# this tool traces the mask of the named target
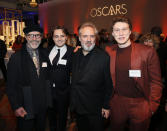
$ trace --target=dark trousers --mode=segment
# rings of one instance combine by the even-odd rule
[[[59,98],[55,99],[53,99],[53,106],[51,109],[50,107],[48,111],[48,115],[49,121],[50,131],[66,131],[67,116],[68,110],[68,101],[65,99],[61,98],[57,99]]]
[[[143,98],[129,98],[122,96],[114,95],[114,96],[111,101],[111,130],[114,131],[124,131],[126,126],[127,128],[128,126],[129,131],[148,131],[151,114],[148,101],[147,101]]]
[[[103,126],[103,120],[101,114],[97,115],[82,115],[76,114],[77,121],[77,125],[78,131],[104,131]]]
[[[34,119],[26,120],[24,118],[18,117],[17,120],[17,125],[18,131],[45,131],[46,123],[46,112],[42,112],[38,114],[36,114]]]
[[[2,72],[3,76],[6,81],[7,78],[7,72],[4,60],[3,58],[0,58],[0,68]]]

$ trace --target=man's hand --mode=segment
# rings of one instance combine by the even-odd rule
[[[74,52],[75,54],[78,50],[79,48],[80,50],[81,46],[77,46],[74,50]]]
[[[19,108],[15,110],[15,116],[18,117],[24,117],[27,113],[24,109],[23,107],[19,107]]]
[[[110,114],[110,110],[102,108],[102,116],[107,119],[108,118]]]

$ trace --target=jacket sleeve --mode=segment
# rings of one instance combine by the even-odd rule
[[[162,88],[163,88],[161,75],[160,70],[160,66],[159,59],[155,50],[153,48],[152,51],[150,53],[148,57],[149,57],[148,60],[148,71],[150,83],[150,99],[149,97],[150,109],[153,113],[154,112],[156,111],[160,103],[160,99],[162,94]]]
[[[104,81],[105,92],[103,93],[105,93],[103,107],[105,109],[109,109],[110,107],[109,106],[109,102],[111,98],[113,86],[112,79],[110,73],[110,60],[109,56],[108,56],[104,64],[104,79],[105,83]]]
[[[20,83],[19,68],[20,66],[19,65],[18,56],[17,59],[15,54],[13,54],[10,59],[7,66],[7,81],[6,92],[10,103],[13,110],[15,110],[20,107],[22,106],[22,101],[21,103],[22,99],[22,93],[21,88],[19,84]]]

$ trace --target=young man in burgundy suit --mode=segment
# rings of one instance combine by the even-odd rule
[[[132,27],[131,23],[129,19],[124,17],[117,17],[113,19],[112,28],[112,34],[115,39],[117,43],[112,46],[106,48],[106,50],[110,56],[110,69],[114,87],[114,93],[112,98],[110,102],[111,108],[111,131],[123,131],[128,122],[129,131],[147,131],[149,126],[150,119],[153,114],[157,109],[159,105],[161,95],[162,87],[160,69],[158,57],[154,49],[140,44],[133,43],[130,39],[131,31],[132,31]]]

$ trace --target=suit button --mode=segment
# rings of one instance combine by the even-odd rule
[[[55,87],[55,83],[53,83],[53,87]]]

